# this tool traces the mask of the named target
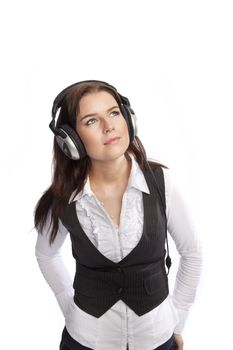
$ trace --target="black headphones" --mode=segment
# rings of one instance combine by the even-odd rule
[[[52,112],[52,120],[49,125],[50,128],[54,134],[57,142],[59,146],[65,155],[71,159],[76,160],[81,159],[86,156],[86,151],[84,146],[78,134],[71,126],[67,124],[63,124],[58,127],[56,125],[56,116],[62,105],[70,88],[85,83],[101,83],[105,85],[110,89],[114,91],[119,97],[121,104],[121,110],[124,118],[125,118],[128,127],[129,137],[131,142],[137,134],[137,127],[136,118],[135,114],[130,105],[129,99],[119,94],[116,88],[109,84],[103,81],[95,80],[85,80],[73,84],[69,86],[60,92],[55,99],[53,103]]]

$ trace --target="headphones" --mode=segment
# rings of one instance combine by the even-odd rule
[[[85,80],[73,84],[67,87],[58,94],[53,103],[52,112],[52,120],[49,125],[50,129],[51,129],[55,136],[56,141],[60,148],[66,156],[73,160],[78,160],[84,158],[86,155],[86,151],[84,146],[78,134],[70,125],[66,124],[62,124],[57,127],[56,117],[70,89],[75,86],[85,83],[100,83],[105,85],[110,90],[114,91],[118,96],[120,100],[121,104],[121,108],[122,114],[126,121],[128,128],[130,142],[134,140],[134,139],[137,134],[137,125],[136,118],[135,114],[130,105],[130,103],[127,97],[125,97],[118,93],[117,89],[113,86],[103,81],[95,80]]]

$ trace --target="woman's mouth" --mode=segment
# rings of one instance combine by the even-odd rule
[[[104,144],[104,145],[108,145],[116,143],[120,138],[121,137],[113,137],[115,138],[111,138],[107,140]]]

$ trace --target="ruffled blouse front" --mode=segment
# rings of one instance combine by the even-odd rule
[[[141,237],[143,229],[143,212],[142,189],[137,189],[129,183],[128,187],[123,197],[120,219],[120,225],[118,226],[114,224],[112,218],[105,209],[103,205],[95,196],[90,187],[89,178],[83,191],[76,199],[76,210],[79,221],[84,231],[90,240],[102,254],[112,261],[118,262],[127,255],[138,243]],[[147,184],[144,182],[143,190],[148,192]]]

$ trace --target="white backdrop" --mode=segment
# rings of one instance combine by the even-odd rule
[[[38,199],[50,183],[51,175],[52,135],[48,127],[53,98],[61,89],[79,80],[90,79],[105,80],[118,88],[119,92],[128,97],[138,117],[139,136],[146,147],[149,156],[156,158],[171,168],[177,180],[184,188],[196,219],[196,223],[201,236],[204,252],[204,269],[196,300],[184,330],[185,350],[229,349],[232,343],[232,259],[232,226],[230,221],[232,216],[232,134],[233,52],[232,44],[233,24],[233,1],[211,1],[205,0],[187,1],[85,0],[10,1],[0,4],[1,66],[1,229],[0,259],[1,287],[0,307],[1,327],[1,343],[4,349],[57,350],[64,321],[52,293],[41,275],[34,256],[36,233],[33,229],[33,210]],[[72,274],[73,266],[68,241],[64,248],[64,258]],[[174,280],[178,257],[172,248],[174,264],[171,273],[171,286]]]

